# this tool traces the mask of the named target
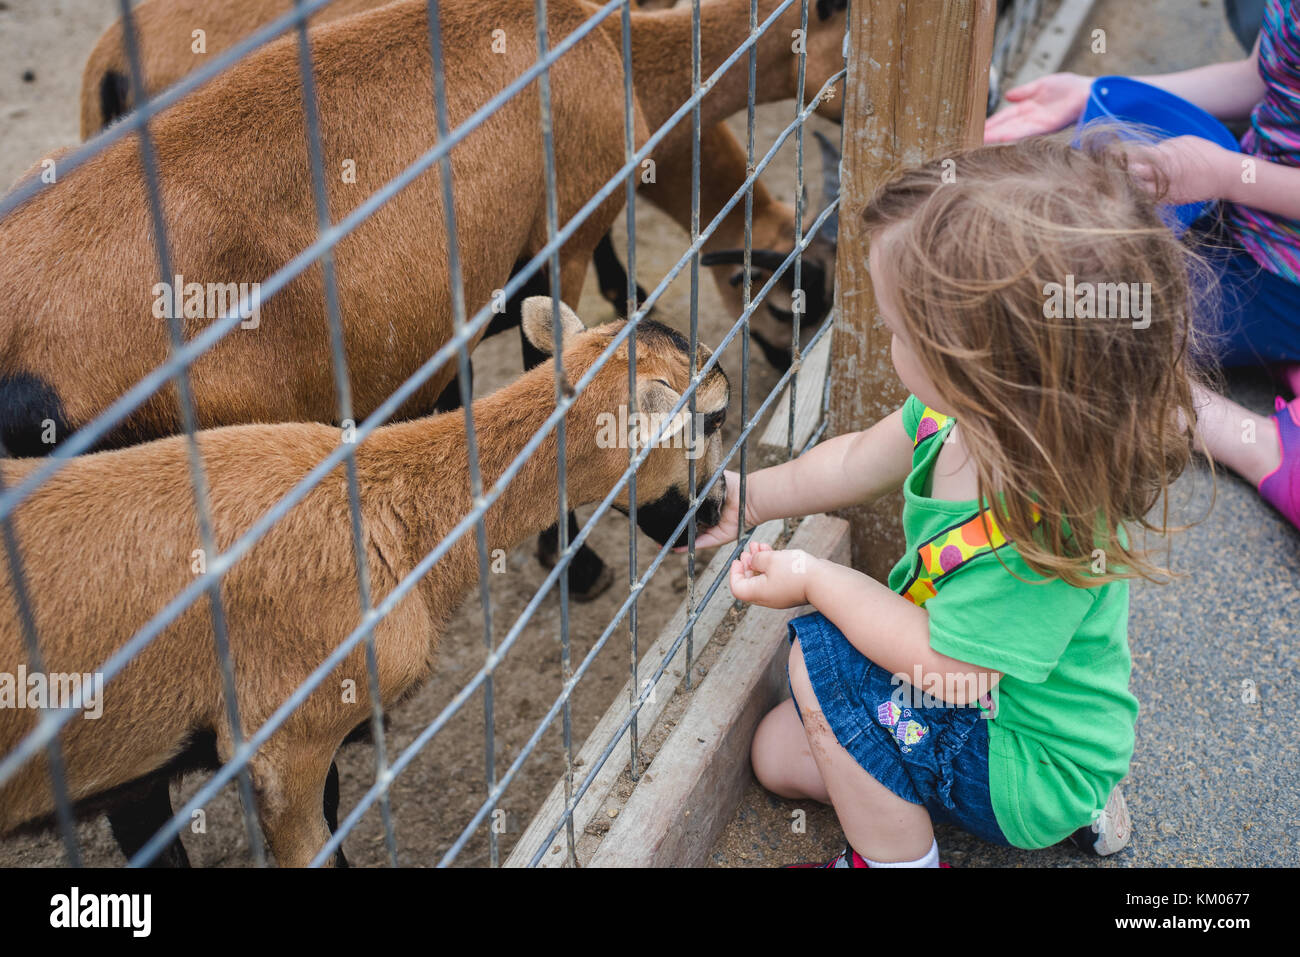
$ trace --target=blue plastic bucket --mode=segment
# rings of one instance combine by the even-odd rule
[[[1089,122],[1100,120],[1138,125],[1131,138],[1148,141],[1166,139],[1184,135],[1199,136],[1230,150],[1239,152],[1240,148],[1233,134],[1218,120],[1200,108],[1184,99],[1152,85],[1125,76],[1102,76],[1093,81],[1088,102],[1078,124],[1080,133]],[[1180,234],[1212,206],[1212,201],[1180,205],[1169,208],[1168,221],[1176,233]]]

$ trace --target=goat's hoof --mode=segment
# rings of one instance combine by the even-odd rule
[[[569,587],[569,597],[574,601],[581,603],[591,602],[600,596],[613,584],[614,576],[609,567],[592,551],[585,544],[576,554],[567,571]],[[547,547],[547,543],[539,543],[537,557],[540,563],[548,569],[553,569],[558,559],[558,553]]]
[[[613,584],[614,576],[611,570],[602,563],[599,569],[592,578],[588,579],[585,587],[581,587],[577,580],[578,576],[570,568],[570,597],[577,602],[584,603],[593,601],[606,591]]]

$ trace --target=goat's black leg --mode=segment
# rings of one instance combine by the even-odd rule
[[[571,598],[580,602],[591,601],[601,594],[612,584],[613,574],[600,557],[584,543],[574,555],[568,569],[569,589]],[[538,559],[548,568],[554,567],[559,558],[558,523],[542,532],[538,540]],[[568,533],[570,542],[576,537],[580,528],[575,514],[571,510],[568,514]]]
[[[605,591],[613,582],[613,574],[600,557],[584,543],[574,555],[567,571],[570,597],[579,602],[587,602],[593,600]],[[537,555],[540,562],[547,568],[553,568],[559,558],[558,523],[543,531],[539,537]],[[536,348],[521,335],[524,368],[531,369],[547,359],[547,355]],[[573,540],[579,532],[579,526],[575,515],[571,510],[568,514],[569,541]]]
[[[600,293],[614,308],[621,318],[627,319],[627,291],[628,275],[615,250],[608,231],[602,238],[593,252],[593,263],[596,271]],[[636,287],[637,303],[643,303],[647,297],[646,291],[638,283]]]
[[[332,762],[326,780],[323,795],[323,813],[331,835],[335,834],[338,829],[338,812],[340,801],[340,795],[339,774],[336,762]],[[336,850],[334,860],[335,867],[349,867],[341,845]]]
[[[173,816],[169,790],[169,780],[160,775],[139,791],[139,799],[124,804],[107,814],[113,836],[128,859],[134,857],[145,845]],[[183,844],[177,835],[147,866],[155,868],[188,868],[190,863]]]
[[[435,403],[436,412],[443,413],[462,409],[461,400],[459,375],[456,375],[441,393]],[[470,391],[472,396],[473,382],[473,370],[472,361],[469,365]]]

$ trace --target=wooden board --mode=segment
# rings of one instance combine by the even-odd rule
[[[623,731],[609,758],[575,808],[573,817],[575,834],[580,835],[598,811],[629,762],[630,744],[628,731]],[[505,862],[506,867],[527,867],[566,807],[563,781],[554,787]],[[575,789],[581,784],[629,713],[630,680],[588,737],[575,759]],[[684,642],[665,671],[660,683],[660,693],[653,695],[643,704],[637,720],[642,736],[654,725],[680,679],[685,660]],[[696,621],[693,644],[697,655],[707,644],[735,600],[724,581]],[[687,602],[685,600],[641,660],[638,674],[650,676],[657,669],[687,622]],[[565,829],[561,829],[540,859],[538,867],[562,867],[567,861]],[[711,583],[727,564],[728,549],[718,550],[705,570],[696,577],[701,584]],[[774,520],[756,528],[751,539],[772,544],[782,531],[782,523]]]
[[[702,865],[722,830],[733,815],[750,776],[749,749],[756,726],[766,712],[788,694],[785,667],[787,655],[787,622],[812,610],[810,606],[779,611],[752,605],[698,690],[686,712],[662,747],[597,849],[588,867],[689,867]],[[847,522],[819,514],[803,520],[788,546],[840,562],[847,562],[849,546]]]

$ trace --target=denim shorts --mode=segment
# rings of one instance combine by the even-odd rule
[[[910,686],[862,655],[825,616],[815,612],[789,622],[789,641],[798,639],[811,683],[821,710],[836,739],[873,778],[910,803],[925,805],[934,823],[953,824],[993,844],[1010,845],[993,814],[989,782],[989,740],[987,724],[979,707],[921,707]]]

